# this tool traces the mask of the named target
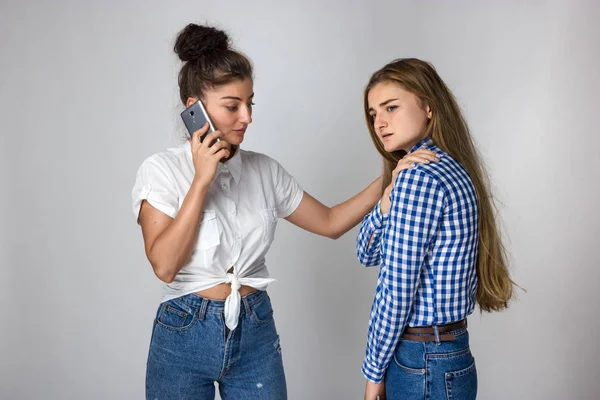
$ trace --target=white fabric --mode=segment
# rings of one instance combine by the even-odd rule
[[[222,283],[232,283],[232,292],[225,303],[225,321],[230,330],[235,328],[239,317],[241,297],[238,290],[243,284],[263,291],[272,281],[265,264],[265,256],[272,243],[278,219],[287,217],[297,208],[303,198],[303,191],[297,182],[278,162],[263,154],[238,149],[233,158],[219,165],[216,176],[206,196],[197,245],[189,263],[180,270],[172,283],[165,285],[162,302],[210,288]],[[182,146],[170,149],[147,158],[139,168],[132,192],[134,216],[138,218],[141,204],[143,200],[170,217],[175,218],[185,198],[194,176],[194,171],[189,141]],[[233,266],[233,273],[227,272]]]

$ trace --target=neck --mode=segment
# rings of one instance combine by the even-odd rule
[[[422,141],[428,136],[424,134],[417,138],[416,140],[412,141],[405,146],[402,147],[402,150],[406,151],[407,153],[410,152],[413,147]]]

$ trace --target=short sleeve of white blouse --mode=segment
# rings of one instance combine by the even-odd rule
[[[296,179],[292,176],[276,161],[272,159],[269,159],[273,173],[275,189],[276,210],[279,218],[285,218],[292,214],[298,206],[302,198],[303,191]]]
[[[132,192],[134,216],[138,217],[142,201],[145,200],[155,208],[174,219],[179,209],[178,193],[169,172],[168,166],[159,155],[155,155],[145,160],[138,170],[134,186]]]

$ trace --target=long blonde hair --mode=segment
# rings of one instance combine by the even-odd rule
[[[506,309],[513,296],[513,282],[508,271],[505,252],[496,220],[495,208],[490,195],[489,180],[473,143],[468,127],[455,98],[431,64],[418,59],[410,58],[395,60],[374,73],[364,91],[364,102],[365,116],[372,140],[376,148],[383,158],[384,168],[382,191],[390,184],[393,170],[399,161],[406,153],[401,150],[389,153],[385,150],[374,129],[373,122],[369,114],[368,94],[373,87],[380,83],[388,82],[395,83],[419,98],[423,107],[429,106],[432,114],[425,129],[425,134],[431,138],[435,145],[443,150],[464,166],[474,185],[478,199],[479,225],[479,248],[476,268],[478,279],[477,301],[481,310],[488,312]]]

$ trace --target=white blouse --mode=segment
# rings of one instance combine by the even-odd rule
[[[239,289],[243,284],[263,291],[272,281],[265,264],[265,256],[273,240],[278,219],[287,217],[299,206],[304,192],[297,182],[277,161],[263,154],[238,149],[233,158],[219,165],[215,178],[206,196],[198,240],[190,262],[177,273],[173,282],[165,285],[162,302],[210,288],[222,283],[231,283],[232,291],[225,303],[225,321],[228,328],[232,330],[236,327],[239,316],[241,299]],[[144,161],[138,171],[132,193],[134,215],[138,218],[141,204],[144,199],[154,207],[172,218],[176,216],[191,185],[195,173],[189,141],[183,145],[151,156]],[[233,273],[226,272],[233,266]]]

